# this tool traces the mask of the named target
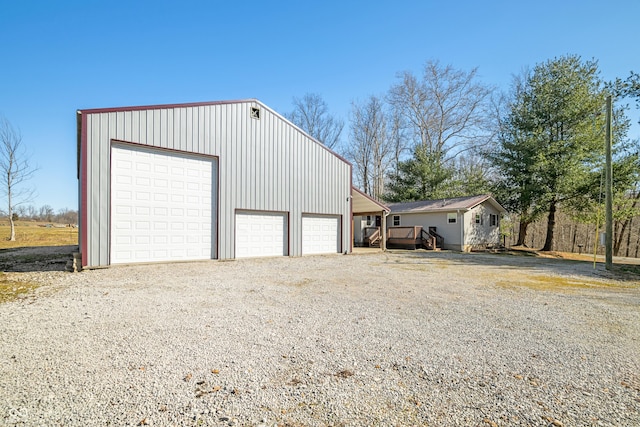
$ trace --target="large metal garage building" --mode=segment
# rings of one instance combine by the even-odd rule
[[[78,110],[78,158],[80,233],[80,249],[83,267],[95,267],[126,263],[238,258],[260,256],[278,256],[349,252],[351,247],[351,165],[268,107],[256,100]]]

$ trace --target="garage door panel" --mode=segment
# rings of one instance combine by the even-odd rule
[[[112,151],[111,198],[112,202],[111,213],[111,263],[125,263],[201,259],[210,259],[212,255],[212,235],[212,194],[202,189],[206,187],[213,188],[211,181],[215,164],[213,159],[187,157],[183,154],[162,152],[147,148],[113,145]],[[185,163],[203,180],[208,180],[197,185],[197,178],[191,178],[191,190],[187,189]],[[174,169],[180,172],[177,176],[173,174]],[[160,249],[157,245],[167,245]]]
[[[340,237],[339,216],[325,216],[303,215],[302,220],[302,255],[315,254],[340,253]]]
[[[287,245],[288,239],[286,225],[286,213],[240,212],[236,214],[236,258],[251,257],[256,257],[279,256],[287,255]]]

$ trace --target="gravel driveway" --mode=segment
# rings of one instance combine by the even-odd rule
[[[31,297],[0,305],[0,425],[58,426],[123,425],[363,426],[367,425],[494,426],[640,426],[640,285],[633,281],[613,281],[587,263],[502,255],[413,252],[386,253],[117,267],[74,274],[57,271],[9,273],[20,280],[35,280],[44,283]]]

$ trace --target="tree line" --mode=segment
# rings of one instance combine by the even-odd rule
[[[421,75],[406,71],[399,74],[387,93],[352,102],[345,141],[340,139],[346,122],[330,114],[328,107],[319,94],[308,94],[294,100],[294,109],[287,117],[311,135],[351,161],[354,168],[354,181],[366,194],[385,202],[409,201],[455,197],[491,193],[513,216],[517,225],[515,244],[529,245],[527,238],[531,224],[545,223],[544,241],[534,243],[546,251],[554,249],[557,216],[561,213],[575,223],[600,227],[604,220],[603,174],[604,156],[605,98],[610,93],[616,100],[613,114],[614,200],[614,254],[618,254],[625,240],[631,240],[640,217],[640,142],[629,137],[628,101],[635,101],[640,108],[640,79],[637,72],[608,82],[601,79],[597,60],[585,60],[575,55],[566,55],[537,64],[515,76],[508,90],[499,91],[482,83],[476,69],[465,71],[434,61],[425,62]]]
[[[15,221],[20,220],[46,222],[62,224],[77,225],[78,223],[78,211],[65,208],[56,211],[49,205],[45,205],[38,207],[31,205],[17,205],[12,211],[12,219]],[[0,210],[0,216],[9,218],[7,212],[3,210]]]

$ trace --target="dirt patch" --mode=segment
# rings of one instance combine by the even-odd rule
[[[50,246],[28,247],[0,249],[0,270],[6,272],[27,272],[50,271],[65,271],[66,263],[72,259],[72,253],[78,251],[78,247],[73,245],[65,246]]]

